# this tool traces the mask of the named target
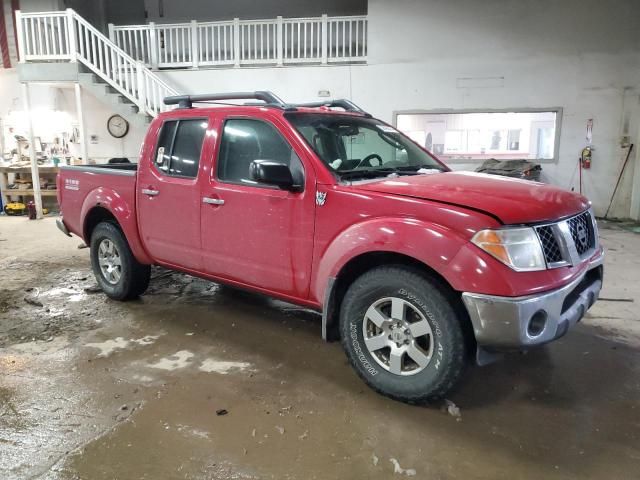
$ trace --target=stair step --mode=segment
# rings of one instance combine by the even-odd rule
[[[88,72],[84,72],[82,73],[78,73],[78,77],[88,83],[95,83],[95,79],[97,78],[95,74]]]
[[[82,65],[79,65],[78,80],[90,91],[99,98],[115,112],[113,113],[119,113],[125,117],[130,116],[129,121],[136,122],[140,125],[148,125],[153,121],[153,117],[140,109],[139,106],[108,83],[101,77]]]
[[[125,105],[134,105],[134,103],[129,99],[118,93],[114,94],[111,95],[117,95],[118,97],[118,102]]]

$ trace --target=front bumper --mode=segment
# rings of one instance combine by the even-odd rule
[[[597,299],[602,286],[602,274],[603,252],[600,247],[599,255],[591,259],[589,267],[585,273],[565,286],[549,292],[521,297],[502,297],[464,292],[462,297],[472,322],[477,344],[482,347],[509,348],[527,347],[547,343],[564,335],[568,329],[580,320]]]

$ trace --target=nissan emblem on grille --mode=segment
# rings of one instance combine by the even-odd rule
[[[577,251],[580,256],[584,255],[587,251],[595,246],[595,235],[592,217],[590,212],[585,212],[567,220],[571,236]]]
[[[588,234],[586,228],[582,223],[578,223],[576,227],[577,231],[577,237],[581,247],[581,249],[586,250],[588,247]]]

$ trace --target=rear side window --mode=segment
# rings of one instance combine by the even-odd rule
[[[164,122],[158,140],[155,160],[157,169],[168,174],[170,160],[171,148],[177,124],[178,123],[175,121]]]
[[[206,119],[187,119],[189,120],[169,121],[164,123],[161,130],[158,140],[155,160],[156,166],[160,172],[168,175],[192,178],[197,177],[198,170],[204,136],[208,125]]]
[[[230,119],[225,121],[218,159],[217,175],[219,179],[231,183],[246,183],[255,184],[249,177],[249,166],[255,160],[269,160],[287,165],[291,170],[295,182],[300,185],[304,184],[304,172],[302,164],[296,153],[275,127],[262,121],[246,119]]]

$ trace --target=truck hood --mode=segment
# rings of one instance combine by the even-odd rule
[[[382,193],[417,198],[460,206],[488,213],[505,224],[523,224],[555,220],[576,214],[589,208],[589,202],[585,197],[547,184],[485,174],[468,172],[446,172],[428,175],[403,176],[354,185],[355,188]]]

